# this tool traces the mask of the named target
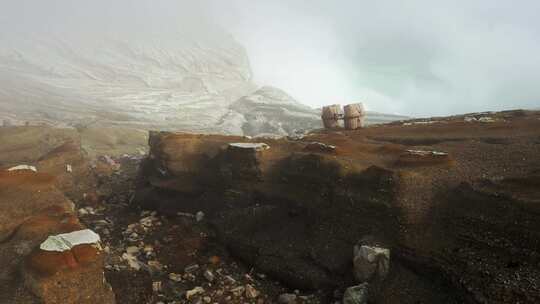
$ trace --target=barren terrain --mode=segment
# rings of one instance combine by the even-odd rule
[[[540,302],[540,112],[520,110],[394,122],[353,131],[337,130],[316,130],[303,137],[274,139],[164,132],[139,133],[115,129],[62,129],[27,127],[0,128],[0,177],[0,263],[7,265],[0,273],[0,303],[58,303],[58,293],[65,293],[67,303],[93,303],[92,297],[106,303],[113,301],[107,287],[110,283],[116,303],[534,303]],[[101,235],[101,249],[96,253],[86,247],[72,249],[75,263],[49,255],[35,248],[50,235],[78,230],[86,226]],[[374,276],[364,277],[368,268],[354,246],[389,251],[387,264],[377,257]],[[23,164],[37,167],[35,171],[4,171]],[[86,283],[72,281],[85,273]],[[229,145],[233,143],[265,143],[261,145]],[[106,284],[98,278],[104,269]]]

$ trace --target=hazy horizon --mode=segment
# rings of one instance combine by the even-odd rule
[[[408,3],[355,1],[254,1],[234,0],[225,3],[215,0],[201,1],[195,4],[188,1],[112,1],[74,2],[58,0],[44,2],[27,0],[6,4],[0,13],[0,41],[4,35],[38,33],[46,39],[49,32],[68,31],[79,34],[84,41],[86,34],[114,33],[144,37],[140,32],[157,33],[186,29],[196,37],[199,28],[222,29],[230,34],[247,50],[255,83],[275,86],[284,90],[301,102],[314,108],[327,104],[363,101],[369,110],[415,116],[449,115],[458,113],[519,108],[538,108],[540,104],[540,87],[536,83],[540,75],[540,22],[535,20],[535,14],[540,8],[540,3],[525,1],[518,6],[495,1],[461,1],[437,4],[431,1],[413,1]]]

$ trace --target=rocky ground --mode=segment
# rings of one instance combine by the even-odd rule
[[[0,261],[5,266],[0,272],[0,303],[268,303],[537,303],[540,299],[540,156],[540,112],[512,111],[399,122],[355,131],[315,131],[305,137],[274,139],[151,132],[148,146],[141,150],[139,139],[109,140],[95,132],[27,127],[0,128]],[[47,237],[88,228],[100,235],[100,244],[73,245],[59,254],[40,248]],[[28,165],[21,170],[5,171],[21,164]]]
[[[138,157],[127,157],[118,159],[118,166],[112,174],[100,175],[98,182],[100,200],[80,204],[78,212],[82,222],[102,236],[102,243],[106,251],[105,272],[106,278],[113,288],[118,303],[275,303],[281,294],[296,299],[296,303],[321,303],[320,295],[288,289],[278,282],[231,257],[224,246],[216,240],[215,232],[209,225],[203,213],[179,213],[174,216],[165,216],[154,211],[147,211],[134,208],[130,203],[134,195],[138,169],[142,159]]]

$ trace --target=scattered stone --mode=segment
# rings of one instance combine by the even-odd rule
[[[211,303],[212,299],[208,296],[204,296],[206,297],[203,297],[203,301],[206,303]]]
[[[152,261],[148,261],[148,266],[155,270],[159,271],[163,270],[163,266],[159,261],[151,260]]]
[[[246,284],[245,289],[245,294],[247,298],[253,299],[258,297],[260,293],[259,291],[255,289],[252,285],[248,284]]]
[[[478,119],[479,122],[486,123],[491,123],[496,121],[493,118],[485,116],[486,117],[482,117]]]
[[[185,273],[191,273],[197,271],[199,269],[199,265],[197,264],[192,264],[194,265],[187,266],[184,270]]]
[[[203,220],[205,215],[202,211],[198,211],[200,212],[197,212],[195,217],[197,222],[199,222]]]
[[[189,301],[193,296],[204,293],[206,291],[201,287],[199,286],[187,291],[186,293],[186,297]]]
[[[134,255],[127,253],[125,253],[122,255],[122,259],[128,262],[128,265],[135,270],[138,271],[141,269],[141,264],[139,260]]]
[[[152,227],[154,222],[158,221],[158,218],[153,215],[150,215],[150,216],[142,218],[139,222],[143,227],[148,228]]]
[[[243,286],[240,286],[236,287],[230,290],[233,294],[237,297],[243,294],[244,294],[245,290],[245,287]]]
[[[492,123],[497,121],[497,120],[493,118],[488,116],[476,117],[470,116],[466,116],[464,119],[465,122],[475,122],[488,123]]]
[[[224,278],[226,282],[226,283],[231,284],[231,285],[236,283],[236,281],[232,276],[228,275],[224,277]]]
[[[169,277],[170,280],[177,282],[181,282],[182,280],[182,275],[174,273],[169,273],[168,277]]]
[[[152,287],[153,291],[157,293],[162,291],[162,283],[161,281],[157,281],[152,283]]]
[[[215,276],[212,271],[208,270],[205,270],[203,274],[206,279],[210,282],[213,282],[215,280]]]
[[[251,275],[247,273],[244,275],[244,276],[246,280],[252,282],[254,281]]]
[[[113,168],[117,169],[121,166],[118,163],[109,156],[107,155],[103,155],[105,156],[100,156],[99,159],[100,160],[104,162],[108,165],[112,167]]]
[[[140,250],[139,247],[135,246],[131,246],[126,248],[126,252],[131,255],[133,255],[138,254]]]
[[[143,250],[147,256],[152,255],[154,251],[154,247],[151,245],[145,245],[143,249]]]
[[[284,293],[285,294],[281,294],[278,298],[278,303],[283,304],[295,304],[296,302],[297,296],[296,294]]]
[[[379,247],[362,245],[358,245],[354,247],[354,256],[353,260],[354,268],[354,275],[358,282],[369,282],[374,279],[384,280],[389,271],[390,251],[389,249]]]
[[[366,283],[357,286],[349,287],[345,292],[343,298],[343,304],[367,304],[368,302],[368,297],[369,293],[368,289],[369,285]]]
[[[139,239],[139,235],[137,233],[133,232],[133,234],[132,232],[128,238],[129,241],[134,242],[138,241]]]
[[[111,224],[105,220],[98,220],[93,222],[94,225],[100,228],[105,226],[109,226]]]
[[[324,144],[325,143],[316,142],[312,142],[305,146],[304,151],[312,152],[327,153],[334,153],[336,150],[336,146]]]

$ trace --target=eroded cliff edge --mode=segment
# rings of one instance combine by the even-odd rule
[[[135,203],[168,214],[203,211],[209,216],[219,238],[236,257],[295,288],[332,290],[354,285],[352,266],[354,245],[362,242],[389,248],[392,254],[390,272],[385,281],[370,297],[378,303],[432,302],[449,303],[464,301],[474,303],[500,302],[509,303],[517,301],[532,303],[539,301],[540,228],[539,224],[540,120],[536,112],[512,111],[445,118],[386,125],[348,132],[342,131],[315,132],[299,140],[250,139],[235,137],[156,132],[150,134],[150,156],[143,165],[140,184]]]

